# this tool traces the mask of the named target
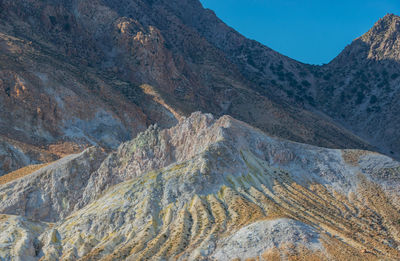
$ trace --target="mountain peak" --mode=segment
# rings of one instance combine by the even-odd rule
[[[377,34],[381,33],[385,33],[388,31],[395,29],[397,29],[396,26],[400,21],[400,17],[394,14],[389,13],[387,14],[376,22],[375,24],[366,35]]]
[[[339,64],[342,66],[348,63],[349,60],[356,60],[362,64],[366,61],[372,61],[370,60],[379,61],[387,60],[396,61],[400,61],[400,17],[394,14],[387,14],[376,22],[372,28],[367,33],[356,39],[348,46],[345,49],[339,56],[335,58],[332,64]]]
[[[365,34],[360,38],[370,49],[368,55],[368,59],[383,60],[387,59],[396,60],[400,60],[400,17],[396,15],[392,14],[388,14],[376,22],[374,26]]]
[[[396,15],[392,13],[389,13],[387,14],[377,22],[382,21],[392,21],[396,19],[399,19],[400,17],[400,16]]]

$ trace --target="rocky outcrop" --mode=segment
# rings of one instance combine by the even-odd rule
[[[38,237],[48,229],[50,225],[40,222],[33,222],[24,217],[5,215],[0,215],[0,257],[4,260],[28,261],[39,260],[36,257],[39,251],[41,242],[39,241]]]
[[[209,144],[217,141],[222,136],[218,136],[219,131],[215,130],[215,134],[209,136],[208,129],[214,121],[213,116],[208,114],[204,115],[198,112],[171,129],[162,130],[157,126],[152,126],[132,141],[122,144],[117,151],[109,155],[100,167],[98,171],[92,176],[86,189],[81,205],[84,205],[97,197],[106,189],[111,186],[130,179],[135,178],[146,172],[163,168],[171,164],[179,164],[202,152]]]
[[[79,154],[71,155],[42,168],[27,176],[10,182],[0,186],[0,213],[4,214],[19,215],[29,218],[31,220],[37,220],[49,222],[54,222],[66,217],[74,210],[75,205],[81,198],[84,190],[92,173],[97,170],[106,155],[101,149],[92,147]]]
[[[268,260],[279,257],[324,260],[367,260],[386,259],[395,260],[400,257],[398,247],[400,243],[398,224],[400,207],[399,202],[400,163],[380,154],[366,151],[325,149],[270,137],[261,131],[228,116],[216,120],[210,115],[196,113],[173,128],[164,131],[153,126],[134,140],[121,145],[117,152],[110,154],[90,177],[80,205],[68,216],[64,216],[55,224],[37,236],[40,247],[31,258],[45,260],[137,260],[156,259],[201,260],[205,259],[226,260],[236,258],[257,258]],[[18,182],[28,184],[36,174],[23,178]],[[12,246],[4,255],[8,255],[16,247]]]

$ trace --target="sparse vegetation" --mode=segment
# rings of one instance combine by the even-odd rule
[[[57,24],[57,21],[55,16],[49,16],[49,19],[51,23],[53,26]]]
[[[305,77],[309,74],[308,73],[304,71],[302,71],[299,73],[300,77],[304,78]]]
[[[69,32],[71,29],[71,27],[69,23],[64,24],[64,27],[63,27],[65,31]]]
[[[357,93],[357,98],[355,102],[357,105],[361,104],[363,101],[365,97],[364,93],[361,91]]]
[[[325,74],[323,77],[323,79],[327,81],[331,79],[332,75],[331,73],[327,73],[329,74]]]
[[[370,104],[375,104],[378,100],[378,98],[374,95],[372,95],[370,99]]]
[[[391,79],[393,80],[397,79],[400,75],[400,74],[396,73],[394,73],[391,75]]]
[[[306,80],[304,80],[300,83],[305,87],[307,87],[307,88],[311,86],[310,82]]]

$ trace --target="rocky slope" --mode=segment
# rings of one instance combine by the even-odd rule
[[[140,109],[121,95],[113,92],[111,87],[105,82],[89,72],[82,72],[55,53],[47,53],[48,49],[28,41],[0,33],[0,160],[0,175],[16,169],[22,166],[42,162],[50,162],[60,157],[81,151],[87,146],[98,145],[110,148],[115,148],[122,142],[128,140],[146,128],[146,117]]]
[[[247,260],[400,260],[400,163],[389,157],[360,149],[378,150],[397,158],[399,154],[398,88],[399,84],[399,16],[389,15],[379,21],[367,34],[356,40],[327,66],[312,66],[299,63],[239,34],[219,20],[212,11],[204,9],[198,0],[71,0],[1,0],[0,5],[0,177],[0,194],[0,260]],[[197,110],[214,113],[219,120],[209,114],[191,113]]]
[[[377,22],[371,30],[348,46],[340,55],[329,64],[322,68],[324,76],[318,82],[315,98],[320,101],[318,107],[353,130],[389,155],[400,158],[399,143],[400,137],[399,122],[400,72],[400,16],[389,14]]]
[[[131,141],[121,145],[116,152],[111,153],[102,161],[104,153],[94,148],[59,161],[18,180],[0,186],[1,207],[0,228],[0,257],[6,260],[61,260],[225,260],[255,258],[262,260],[377,260],[381,259],[396,260],[400,259],[400,225],[400,163],[380,154],[366,151],[326,149],[270,137],[261,131],[228,116],[216,120],[209,114],[195,113],[171,129],[161,130],[155,125]],[[45,205],[54,207],[38,214],[30,209]],[[35,189],[41,182],[50,180],[43,191]],[[60,193],[66,196],[55,198],[51,196]],[[75,181],[81,176],[81,182]]]
[[[52,1],[2,0],[0,4],[0,102],[0,134],[7,138],[0,150],[0,156],[8,163],[1,166],[0,175],[25,165],[51,161],[65,154],[77,152],[91,145],[98,145],[108,148],[114,148],[123,141],[131,139],[150,124],[157,123],[162,127],[172,127],[180,118],[198,110],[219,116],[228,114],[262,129],[272,135],[321,146],[336,148],[373,148],[366,142],[337,124],[321,112],[317,113],[300,106],[293,106],[292,101],[285,98],[291,92],[293,97],[309,100],[313,97],[303,90],[312,79],[311,67],[289,59],[254,41],[248,40],[227,26],[210,11],[204,9],[198,0],[154,1],[145,0]],[[299,92],[293,92],[292,86],[300,86]],[[18,158],[10,155],[11,149]],[[19,146],[12,145],[18,142],[23,144]],[[28,153],[24,147],[30,147]]]
[[[252,82],[251,88],[275,101],[294,104],[298,107],[328,115],[341,125],[375,146],[382,152],[393,157],[400,157],[399,145],[400,135],[398,123],[400,70],[399,63],[400,55],[400,17],[390,13],[377,22],[367,33],[353,41],[340,55],[327,65],[321,66],[306,65],[285,57],[254,41],[250,41],[228,27],[215,16],[212,11],[198,12],[187,6],[181,17],[211,43],[222,51],[231,62],[238,66],[240,71],[245,78]],[[174,10],[180,9],[176,5]]]
[[[350,45],[345,48],[341,54],[328,64],[323,66],[310,66],[297,67],[297,71],[292,71],[293,77],[286,78],[284,68],[293,68],[285,63],[272,65],[270,69],[280,75],[280,79],[274,79],[280,86],[271,85],[272,93],[279,95],[284,101],[293,103],[315,112],[321,112],[331,117],[338,123],[345,127],[375,146],[383,153],[396,158],[400,158],[399,143],[400,138],[399,125],[399,98],[400,68],[399,64],[400,42],[400,17],[392,14],[388,14],[377,22],[367,33],[353,41]],[[254,79],[267,82],[269,76],[260,76],[254,75]],[[300,75],[296,79],[293,75]]]

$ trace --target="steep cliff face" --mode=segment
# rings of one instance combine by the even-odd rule
[[[82,148],[95,144],[111,148],[135,136],[148,125],[157,122],[162,127],[170,127],[177,123],[182,116],[187,116],[194,111],[210,112],[218,116],[228,114],[262,129],[272,135],[327,147],[342,148],[371,148],[368,144],[336,124],[327,116],[298,107],[293,107],[285,98],[292,83],[306,83],[310,68],[281,55],[254,41],[248,40],[221,22],[211,11],[203,9],[199,1],[45,1],[5,0],[0,3],[1,59],[0,89],[4,115],[0,115],[0,131],[4,136],[37,147],[46,149],[51,145],[71,142]],[[36,163],[42,161],[37,158],[28,157],[31,162]],[[23,160],[13,166],[24,165]]]
[[[228,116],[216,120],[210,115],[195,113],[172,129],[162,130],[152,127],[134,140],[121,145],[117,152],[109,154],[97,170],[91,171],[98,165],[94,149],[56,163],[14,182],[22,185],[32,194],[16,193],[12,200],[6,197],[5,202],[14,202],[17,213],[40,202],[30,187],[47,175],[53,181],[49,191],[69,195],[74,191],[74,199],[65,204],[55,204],[68,215],[59,215],[55,224],[43,223],[48,219],[29,211],[23,211],[25,217],[36,220],[28,222],[23,217],[9,216],[11,209],[1,211],[0,226],[6,227],[12,236],[0,232],[0,243],[7,247],[0,251],[0,256],[8,261],[13,254],[34,260],[146,260],[150,259],[205,260],[231,260],[237,258],[258,258],[262,260],[279,260],[283,258],[314,260],[395,260],[399,258],[400,163],[380,154],[366,151],[325,149],[269,137],[259,130]],[[15,194],[7,192],[14,186],[6,184],[0,187],[0,197]],[[73,181],[82,176],[82,182]],[[71,202],[76,203],[73,212]],[[79,175],[79,170],[87,174]]]

